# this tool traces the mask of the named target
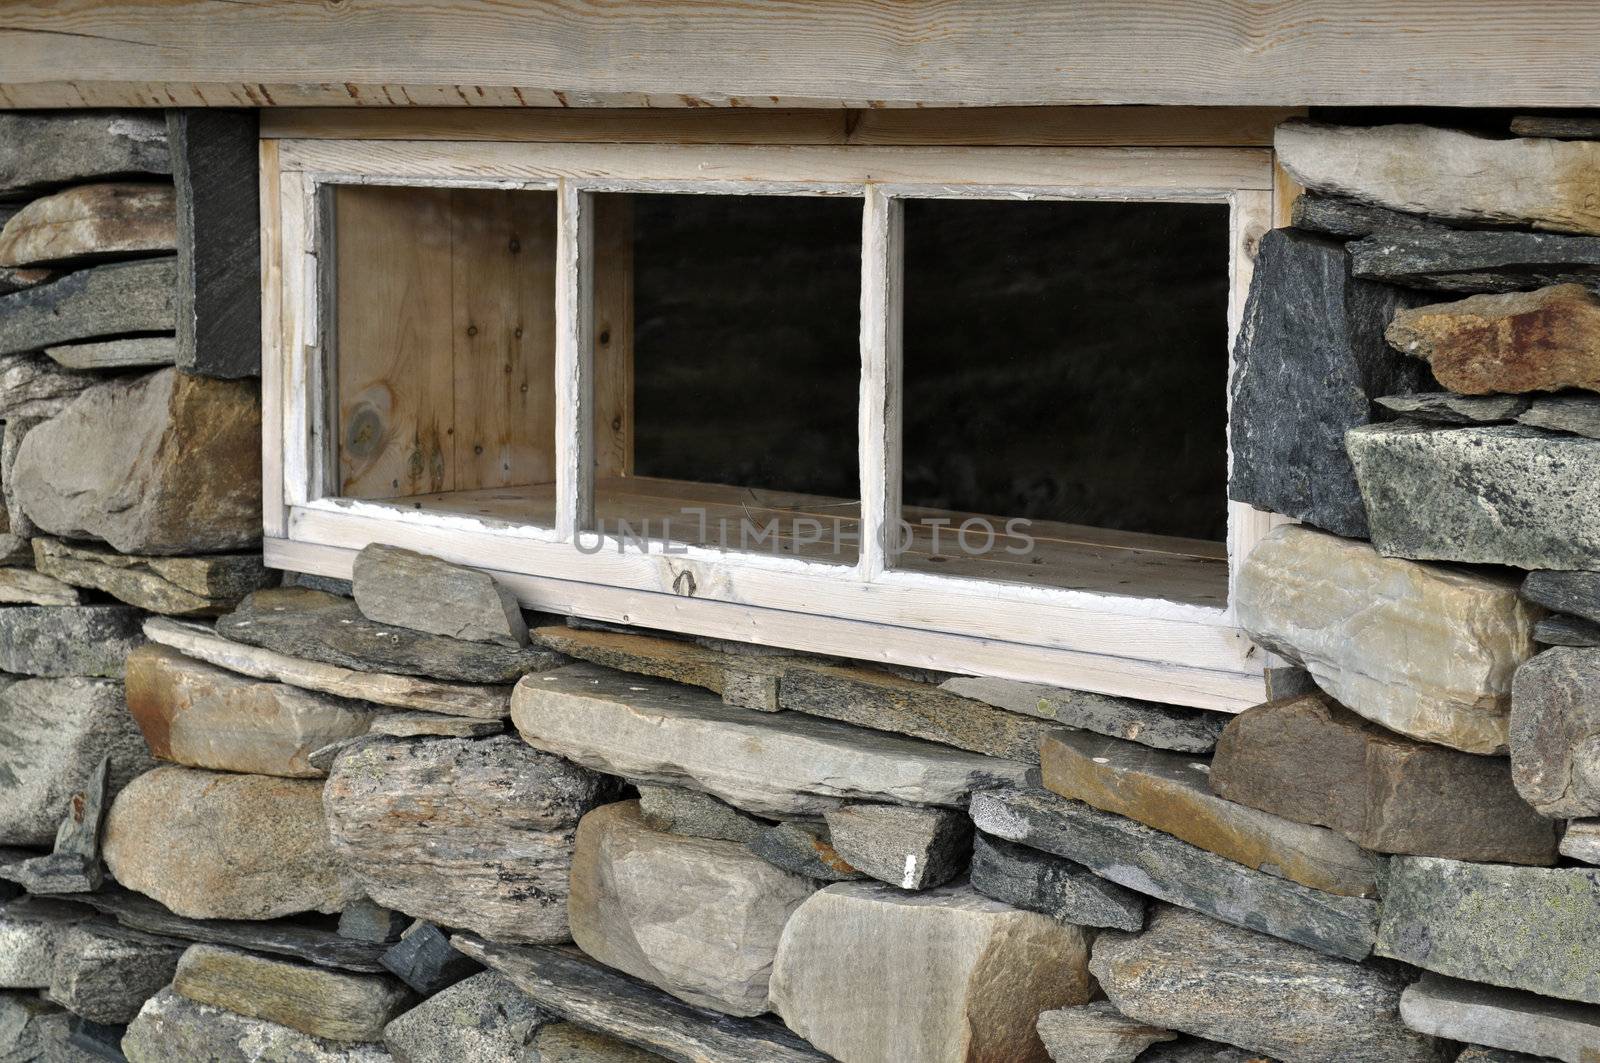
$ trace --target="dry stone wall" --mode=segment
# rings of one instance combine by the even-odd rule
[[[1598,141],[1294,123],[1280,131],[1282,161],[1307,188],[1288,227],[1264,240],[1236,354],[1233,494],[1289,517],[1239,573],[1241,623],[1274,661],[1275,699],[1235,716],[978,676],[946,677],[527,614],[488,576],[378,543],[360,553],[351,583],[271,574],[260,565],[253,269],[256,234],[248,115],[80,114],[0,117],[0,752],[0,1060],[195,1060],[978,1063],[1422,1063],[1600,1059],[1600,402]]]

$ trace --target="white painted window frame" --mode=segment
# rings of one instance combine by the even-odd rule
[[[402,545],[491,571],[533,609],[940,670],[992,675],[1230,711],[1261,701],[1263,656],[1236,628],[1231,601],[1227,608],[963,578],[892,568],[870,535],[855,566],[697,546],[579,552],[572,542],[593,515],[590,198],[595,192],[666,192],[849,195],[863,200],[860,435],[862,528],[879,527],[899,511],[899,300],[901,204],[906,198],[1095,199],[1226,203],[1231,209],[1229,343],[1238,328],[1257,243],[1273,220],[1273,154],[1265,148],[1014,148],[535,143],[286,139],[263,142],[264,428],[265,554],[272,566],[347,578],[356,551],[372,541]],[[329,224],[322,189],[339,183],[554,190],[558,201],[556,316],[557,513],[554,528],[524,526],[330,496],[330,392],[322,339],[327,323],[318,253]],[[1230,500],[1227,544],[1231,572],[1276,519]]]

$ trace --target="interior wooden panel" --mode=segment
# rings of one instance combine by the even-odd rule
[[[631,197],[619,195],[595,196],[594,261],[594,357],[595,391],[594,460],[596,476],[629,476],[633,470],[634,391],[633,386],[634,326],[633,301],[633,225]]]

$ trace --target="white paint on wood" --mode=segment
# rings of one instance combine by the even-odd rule
[[[903,204],[870,185],[866,192],[863,216],[862,279],[860,302],[861,381],[858,411],[858,438],[861,500],[859,577],[870,582],[892,566],[901,512],[902,470],[902,405],[903,385],[902,302],[904,266]]]
[[[555,380],[556,396],[556,531],[559,538],[569,542],[594,523],[594,424],[593,262],[594,198],[571,181],[563,181],[558,189]]]

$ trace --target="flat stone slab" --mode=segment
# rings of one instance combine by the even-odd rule
[[[170,185],[157,183],[103,182],[77,186],[32,200],[6,222],[0,233],[0,266],[25,267],[176,251],[177,235],[175,192]]]
[[[785,927],[772,972],[772,1005],[788,1026],[825,1053],[855,1063],[900,1063],[908,1058],[937,1063],[986,1058],[1045,1063],[1049,1058],[1034,1026],[1041,1011],[1088,1002],[1094,991],[1087,969],[1089,936],[1080,928],[1001,904],[961,884],[910,894],[880,883],[839,883],[815,893],[798,908]]]
[[[1573,1063],[1589,1063],[1600,1055],[1600,1009],[1520,992],[1428,974],[1403,992],[1399,1010],[1403,1021],[1413,1029],[1426,1034],[1509,1051],[1523,1052]]]
[[[1097,1001],[1093,1003],[1044,1012],[1038,1017],[1037,1030],[1054,1063],[1133,1063],[1145,1049],[1155,1043],[1175,1040],[1178,1035],[1168,1030],[1122,1016],[1109,1001]]]
[[[1058,794],[1132,819],[1251,868],[1321,890],[1353,897],[1376,896],[1377,867],[1373,857],[1347,838],[1331,830],[1288,819],[1216,796],[1209,785],[1209,764],[1190,755],[1156,750],[1099,735],[1063,730],[1047,735],[1042,746],[1044,787]]]
[[[1359,961],[1371,953],[1377,927],[1378,906],[1372,901],[1323,892],[1253,870],[1133,821],[1042,790],[987,791],[973,796],[970,812],[978,830],[1068,859],[1109,880],[1151,897],[1196,910],[1238,926],[1277,936],[1334,956]]]
[[[285,1026],[192,1001],[167,988],[150,999],[129,1027],[121,1046],[129,1063],[171,1063],[175,1060],[206,1060],[210,1063],[258,1063],[262,1060],[292,1060],[296,1063],[393,1063],[394,1057],[380,1045],[336,1042],[316,1038]]]
[[[1030,715],[1067,726],[1163,749],[1197,753],[1210,752],[1226,721],[1226,716],[1201,710],[1012,680],[964,676],[942,681],[939,689],[1010,711]]]
[[[1529,409],[1517,418],[1518,422],[1533,427],[1579,435],[1600,440],[1600,397],[1581,395],[1558,395],[1535,397]]]
[[[1519,599],[1515,585],[1501,578],[1382,556],[1370,546],[1288,525],[1274,530],[1248,557],[1237,577],[1236,606],[1241,627],[1257,644],[1306,668],[1321,688],[1351,710],[1398,733],[1473,753],[1496,754],[1506,751],[1511,679],[1515,669],[1535,651],[1532,635],[1535,612]]]
[[[544,671],[561,665],[566,659],[545,649],[519,649],[466,641],[373,622],[362,615],[354,601],[303,587],[260,590],[247,597],[233,612],[217,620],[217,634],[233,640],[288,655],[353,670],[426,676],[436,679],[489,684],[509,683],[528,673]]]
[[[526,678],[515,687],[512,721],[528,743],[599,771],[650,782],[691,785],[757,815],[817,815],[843,804],[866,801],[960,807],[974,790],[1021,781],[1027,770],[1024,765],[798,714],[758,714],[725,705],[719,699],[692,688],[581,664]]]
[[[457,639],[520,648],[528,645],[528,632],[516,597],[487,573],[412,551],[381,544],[369,544],[355,558],[352,584],[354,599],[364,617],[374,622]]]
[[[327,744],[366,733],[374,720],[384,715],[372,705],[242,676],[188,657],[167,646],[147,643],[128,654],[126,688],[128,710],[141,729],[154,757],[190,767],[301,778],[318,778],[327,774],[309,764],[309,755]]]
[[[1090,968],[1115,1007],[1129,1018],[1252,1049],[1279,1059],[1311,1063],[1440,1063],[1444,1046],[1403,1026],[1399,1017],[1399,999],[1408,979],[1398,972],[1329,958],[1304,948],[1179,909],[1157,907],[1144,934],[1103,933],[1095,942]]]
[[[168,335],[153,335],[55,345],[44,348],[44,353],[61,367],[77,370],[116,370],[132,368],[154,368],[174,364],[177,351],[176,337]]]
[[[772,824],[768,821],[754,817],[708,794],[678,786],[656,785],[638,781],[635,785],[640,795],[640,809],[645,822],[653,829],[691,837],[726,840],[746,844],[763,834]]]
[[[1560,613],[1570,614],[1600,623],[1600,572],[1570,571],[1534,571],[1528,573],[1522,584],[1520,593],[1525,599]]]
[[[619,802],[589,812],[579,825],[572,864],[571,891],[567,906],[573,939],[585,954],[613,968],[642,979],[695,1006],[739,1016],[756,1016],[768,1011],[768,982],[781,933],[792,914],[817,888],[809,879],[778,869],[736,843],[679,836],[649,829],[634,802]]]
[[[627,1044],[607,1035],[595,1032],[567,1022],[554,1022],[541,1027],[534,1037],[534,1045],[538,1050],[540,1063],[655,1063],[663,1057]]]
[[[187,557],[131,556],[90,544],[71,544],[45,536],[32,539],[35,569],[70,585],[100,590],[141,609],[173,616],[211,616],[235,607],[248,593],[273,584],[277,575],[265,567],[260,554],[228,554]]]
[[[1509,394],[1570,389],[1600,390],[1600,298],[1583,285],[1568,283],[1526,292],[1477,295],[1455,302],[1399,310],[1386,330],[1386,340],[1399,351],[1428,362],[1436,379],[1449,390],[1468,395]]]
[[[168,257],[105,264],[69,273],[58,279],[0,296],[0,355],[31,351],[65,343],[129,333],[173,331],[176,326],[174,295],[177,281],[176,258]]]
[[[1376,948],[1377,953],[1442,974],[1586,1003],[1600,1003],[1600,967],[1580,944],[1600,936],[1600,868],[1528,868],[1460,862],[1428,857],[1397,857],[1391,860]]]
[[[1307,192],[1296,197],[1291,210],[1293,227],[1348,239],[1366,237],[1377,233],[1390,234],[1438,234],[1451,232],[1443,223],[1425,216],[1387,209],[1347,197]]]
[[[0,115],[0,192],[10,199],[15,194],[109,177],[170,174],[172,163],[162,114],[146,112],[13,112]]]
[[[1380,406],[1414,419],[1440,424],[1491,424],[1516,422],[1518,417],[1531,409],[1532,400],[1520,396],[1490,395],[1460,395],[1453,392],[1429,392],[1379,397],[1376,401]]]
[[[142,630],[150,640],[171,647],[188,656],[245,675],[391,707],[500,721],[510,716],[510,686],[463,684],[402,675],[358,671],[286,655],[219,637],[208,627],[155,617],[145,620]]]
[[[66,407],[74,398],[96,382],[96,378],[84,373],[64,370],[45,357],[32,352],[0,355],[0,416],[8,421],[29,418],[40,420],[54,416]]]
[[[1367,850],[1480,861],[1543,865],[1554,864],[1555,824],[1532,809],[1513,786],[1511,765],[1504,758],[1478,756],[1408,739],[1360,718],[1319,693],[1278,700],[1245,711],[1230,721],[1210,766],[1209,785],[1219,796],[1297,821],[1330,827]]]
[[[539,1007],[501,973],[486,970],[445,989],[390,1021],[383,1033],[384,1044],[399,1059],[414,1063],[500,1063],[523,1058],[540,1028],[550,1021],[552,1013]],[[548,1063],[541,1054],[539,1063]]]
[[[309,1035],[335,1041],[372,1042],[382,1038],[386,1026],[415,1003],[418,999],[398,980],[380,975],[347,973],[209,944],[194,944],[184,951],[171,979],[173,991],[193,1001],[226,1009],[233,1013],[284,1025]]]
[[[574,658],[610,668],[702,687],[721,696],[727,703],[764,711],[778,710],[778,678],[788,655],[771,656],[750,652],[734,652],[722,645],[712,646],[699,641],[658,636],[626,631],[552,625],[539,628],[531,634],[536,642]],[[759,652],[761,646],[747,649]]]
[[[451,941],[465,953],[507,977],[535,1003],[585,1027],[599,1031],[680,1063],[821,1063],[829,1059],[774,1020],[763,1018],[738,1018],[695,1008],[635,979],[612,970],[570,949],[494,944],[471,935],[456,935]]]
[[[969,882],[978,892],[1011,905],[1050,916],[1063,923],[1135,931],[1143,928],[1147,903],[1143,895],[1100,877],[1081,865],[1025,845],[1019,845],[980,833],[976,834]]]
[[[1600,205],[1589,196],[1587,179],[1600,165],[1600,144],[1542,139],[1491,139],[1446,129],[1410,124],[1369,127],[1337,126],[1294,119],[1277,127],[1274,144],[1281,165],[1306,189],[1351,197],[1393,209],[1459,221],[1517,225],[1558,232],[1600,235]]]
[[[1555,819],[1600,815],[1600,743],[1595,736],[1600,730],[1600,650],[1564,647],[1542,652],[1519,668],[1513,683],[1510,737],[1511,751],[1511,775],[1520,796],[1542,815]]]
[[[851,805],[825,812],[832,848],[846,863],[869,876],[910,891],[942,886],[960,874],[967,866],[971,853],[973,830],[968,816],[952,810],[884,805]]]
[[[1352,276],[1418,289],[1470,293],[1523,291],[1547,285],[1576,282],[1592,285],[1600,282],[1600,239],[1588,236],[1570,236],[1502,230],[1460,231],[1444,230],[1407,232],[1385,231],[1346,245]]]
[[[0,568],[0,605],[68,606],[81,604],[84,596],[76,587],[29,568]]]
[[[125,605],[76,605],[0,607],[0,671],[44,677],[90,676],[120,679],[124,674],[125,655],[145,640],[141,632],[141,613]]]
[[[477,719],[433,713],[411,712],[393,712],[376,715],[368,730],[369,734],[396,737],[439,737],[470,738],[487,737],[503,733],[506,727],[503,721]]]
[[[371,739],[353,745],[335,759],[322,797],[332,849],[361,890],[376,903],[448,926],[471,929],[506,941],[557,942],[568,940],[567,895],[573,842],[580,816],[612,796],[614,784],[563,760],[531,748],[510,735],[480,739]]]
[[[1530,569],[1600,569],[1600,440],[1550,433],[1520,425],[1447,428],[1399,423],[1367,426],[1350,431],[1346,439],[1368,509],[1373,545],[1389,556],[1506,565]]]

